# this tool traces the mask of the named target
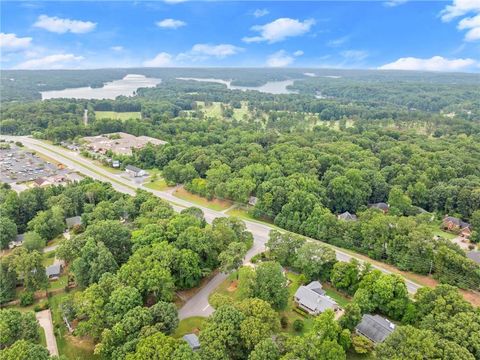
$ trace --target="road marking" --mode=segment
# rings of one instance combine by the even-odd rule
[[[203,311],[207,310],[206,309],[210,307],[210,306],[208,303],[207,306],[206,306],[201,310]]]

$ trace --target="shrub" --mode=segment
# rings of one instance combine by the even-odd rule
[[[304,326],[304,321],[300,319],[296,319],[293,323],[293,329],[297,332],[301,332],[303,330]]]
[[[283,329],[287,328],[288,324],[288,318],[286,316],[282,316],[280,320],[281,326]]]
[[[372,342],[370,340],[363,336],[359,335],[354,335],[356,336],[352,336],[352,344],[354,349],[356,353],[361,354],[365,354],[369,353],[373,350],[374,346]]]
[[[308,316],[308,313],[304,310],[300,308],[296,307],[295,308],[294,306],[293,311],[304,317]]]
[[[33,304],[35,299],[34,297],[34,293],[30,291],[25,291],[20,294],[20,305],[24,307],[27,306],[31,305]]]

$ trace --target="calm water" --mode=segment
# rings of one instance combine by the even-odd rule
[[[92,99],[115,99],[116,97],[121,95],[126,96],[132,96],[137,89],[147,87],[154,87],[161,82],[161,79],[150,78],[140,75],[129,74],[123,78],[123,79],[105,83],[105,85],[101,88],[82,87],[78,88],[73,88],[61,90],[47,91],[41,92],[42,100],[48,99],[59,98]]]
[[[294,80],[277,81],[271,81],[261,86],[256,87],[240,86],[231,85],[231,80],[226,81],[226,80],[211,78],[189,78],[179,77],[178,80],[190,80],[204,82],[209,82],[218,83],[226,85],[228,89],[245,91],[248,90],[255,90],[261,92],[273,94],[293,94],[297,92],[292,90],[287,89],[288,86],[293,85]]]

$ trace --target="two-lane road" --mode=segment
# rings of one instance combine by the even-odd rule
[[[180,211],[184,208],[194,206],[200,208],[204,213],[206,221],[210,223],[217,217],[225,217],[226,215],[220,212],[177,198],[168,192],[149,189],[140,184],[135,183],[118,175],[113,174],[106,171],[92,161],[82,157],[77,153],[28,137],[2,136],[3,139],[16,141],[20,141],[29,148],[43,154],[64,164],[70,168],[76,170],[85,175],[101,181],[108,182],[118,191],[127,194],[134,195],[137,188],[150,192],[159,197],[171,203],[175,211]],[[208,297],[215,289],[226,277],[224,274],[218,274],[209,281],[198,293],[188,300],[180,310],[179,315],[181,319],[193,316],[209,316],[214,310],[208,305]],[[254,221],[244,220],[247,228],[253,235],[254,239],[254,244],[247,254],[245,262],[249,261],[252,256],[265,250],[265,245],[272,227]],[[335,248],[337,259],[340,261],[348,261],[352,258],[356,258],[363,263],[363,259],[350,254]],[[418,290],[421,286],[405,278],[408,291],[413,294]],[[380,266],[375,265],[374,267],[386,273],[390,273],[390,271]]]

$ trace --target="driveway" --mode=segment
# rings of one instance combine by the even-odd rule
[[[44,310],[36,313],[36,318],[40,325],[43,329],[45,333],[46,341],[46,346],[51,356],[59,356],[56,339],[54,333],[54,329],[51,315],[51,311],[49,310]]]

